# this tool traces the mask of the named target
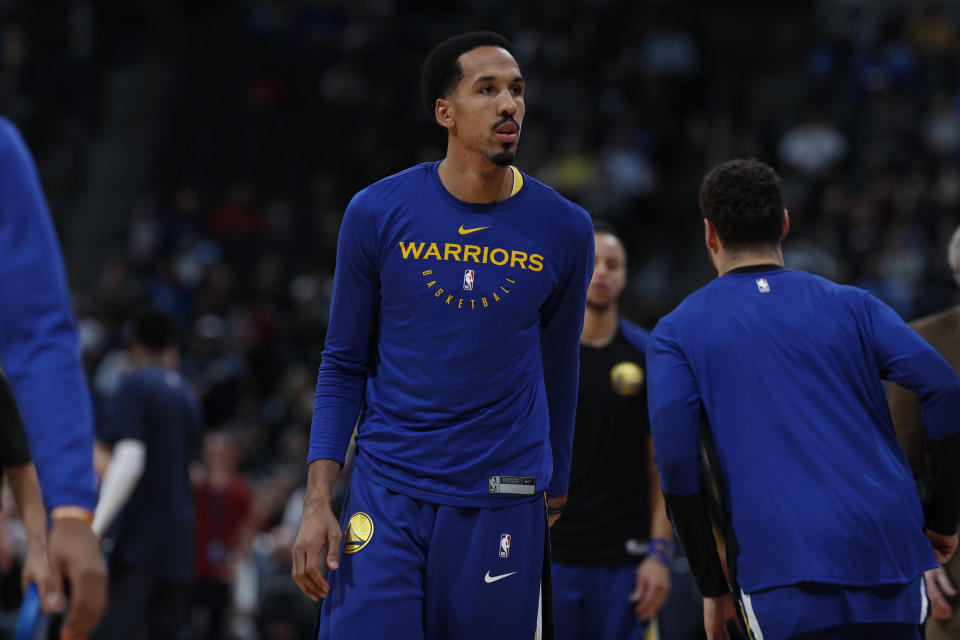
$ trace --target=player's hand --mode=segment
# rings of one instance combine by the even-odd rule
[[[957,591],[942,566],[924,572],[924,579],[931,606],[931,618],[938,620],[949,620],[953,615],[953,608],[947,599],[957,595]]]
[[[292,551],[292,577],[302,592],[315,601],[329,596],[329,585],[320,571],[320,559],[326,549],[325,558],[327,567],[332,570],[338,569],[339,548],[342,535],[339,524],[329,505],[313,507],[305,507]]]
[[[630,601],[635,603],[634,611],[640,621],[646,621],[656,614],[663,605],[669,593],[671,584],[669,569],[659,561],[648,557],[638,566],[636,574],[636,586],[634,591],[630,596]]]
[[[567,494],[562,494],[564,495],[553,497],[547,497],[547,509],[562,509],[567,504]],[[548,526],[552,526],[560,519],[561,515],[560,513],[553,515],[548,515]]]
[[[958,537],[956,533],[949,535],[945,535],[926,528],[925,532],[934,550],[937,561],[941,564],[946,564],[950,560],[958,545]]]
[[[70,582],[70,603],[62,627],[61,638],[68,640],[80,639],[97,624],[107,604],[107,572],[99,541],[88,524],[78,519],[62,519],[54,521],[49,533],[48,552],[55,588],[55,598],[63,601],[61,576]]]
[[[727,630],[727,621],[731,619],[737,623],[735,605],[731,593],[718,597],[703,597],[704,623],[707,640],[731,640]]]
[[[29,540],[26,556],[21,574],[21,582],[22,592],[26,593],[30,583],[34,583],[37,588],[42,611],[46,613],[58,613],[62,611],[63,601],[58,591],[50,565],[46,543],[45,539],[40,541]]]

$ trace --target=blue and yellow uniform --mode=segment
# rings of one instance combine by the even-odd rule
[[[902,637],[914,637],[928,612],[921,573],[937,564],[923,528],[940,529],[931,521],[938,508],[928,503],[926,518],[904,453],[896,441],[881,378],[892,380],[918,393],[931,446],[955,440],[960,432],[960,380],[950,366],[891,310],[863,290],[837,285],[812,275],[770,266],[735,269],[698,290],[657,324],[648,347],[649,410],[662,486],[676,527],[694,564],[692,549],[683,532],[702,492],[698,442],[703,414],[716,456],[714,470],[732,526],[730,568],[752,637],[776,640],[839,625],[883,623],[904,625]],[[955,526],[956,505],[952,497],[942,502],[952,517],[949,526]],[[719,594],[700,581],[706,596]]]
[[[593,229],[587,212],[514,168],[514,194],[504,201],[482,205],[460,202],[442,186],[435,163],[426,163],[387,178],[358,193],[348,206],[340,234],[329,328],[318,379],[309,458],[343,460],[354,424],[358,424],[356,467],[343,514],[345,549],[323,610],[321,637],[348,630],[352,638],[382,637],[388,627],[393,637],[534,637],[544,537],[543,494],[561,495],[567,492],[576,398],[579,338],[593,262]]]

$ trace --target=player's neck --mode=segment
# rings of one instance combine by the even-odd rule
[[[736,268],[763,265],[772,265],[785,266],[781,247],[779,245],[768,249],[749,251],[729,252],[721,250],[711,256],[719,276],[722,276]]]
[[[509,168],[493,164],[490,160],[459,152],[451,145],[446,158],[439,165],[438,174],[442,184],[457,199],[468,203],[485,204],[506,200],[510,195],[513,185],[513,173]]]
[[[605,305],[592,305],[588,303],[585,311],[583,328],[581,336],[581,343],[586,346],[597,348],[601,348],[612,342],[617,333],[619,322],[619,310],[616,302]]]

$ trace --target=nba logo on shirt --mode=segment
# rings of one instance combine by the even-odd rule
[[[507,558],[509,555],[511,538],[510,534],[501,534],[499,548],[499,557],[503,558]]]
[[[463,285],[463,289],[469,291],[473,291],[474,279],[474,273],[475,273],[473,269],[468,269],[464,271]]]
[[[770,291],[769,284],[765,278],[761,278],[756,280],[756,282],[758,289],[761,293],[766,293]]]

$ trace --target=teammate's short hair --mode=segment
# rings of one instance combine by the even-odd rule
[[[948,244],[948,250],[947,257],[953,278],[960,285],[960,225],[954,232]]]
[[[702,215],[714,225],[721,241],[726,249],[736,251],[778,244],[783,234],[783,217],[785,205],[782,183],[776,172],[769,166],[755,159],[734,159],[717,166],[705,176],[700,188],[699,203]]]
[[[149,309],[138,315],[134,321],[132,337],[148,351],[158,353],[169,347],[173,346],[175,341],[175,331],[172,319],[167,313],[157,309]]]
[[[461,55],[479,47],[486,46],[500,47],[508,51],[512,56],[516,57],[513,46],[510,41],[501,35],[491,31],[475,31],[449,38],[437,45],[427,58],[422,69],[422,95],[425,107],[432,119],[435,113],[436,99],[447,97],[463,77],[463,70],[458,60]]]
[[[624,254],[626,258],[626,246],[622,237],[615,226],[611,223],[602,219],[594,218],[593,221],[594,234],[604,234],[612,236],[620,243],[624,250]]]

